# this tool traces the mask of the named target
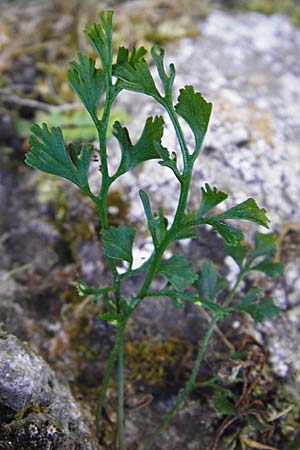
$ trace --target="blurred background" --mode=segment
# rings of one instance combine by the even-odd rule
[[[252,399],[264,404],[272,427],[261,429],[242,420],[225,434],[220,449],[278,448],[298,449],[300,366],[299,320],[300,316],[300,152],[299,148],[300,126],[300,4],[298,0],[204,0],[52,1],[0,0],[0,321],[4,329],[29,342],[72,387],[73,393],[93,415],[106,360],[114,338],[114,328],[97,319],[98,305],[83,305],[73,284],[79,277],[94,285],[109,276],[99,241],[99,226],[93,205],[66,181],[36,172],[24,165],[31,125],[35,122],[61,126],[66,140],[75,142],[94,141],[97,137],[90,120],[66,80],[66,71],[79,50],[95,56],[82,31],[87,23],[96,22],[99,9],[114,9],[114,47],[117,52],[119,45],[152,47],[153,43],[165,47],[167,62],[175,62],[177,70],[176,89],[191,83],[213,103],[214,110],[201,161],[196,168],[190,203],[191,208],[198,202],[200,187],[206,181],[231,194],[229,205],[253,195],[267,209],[279,240],[279,257],[286,265],[285,277],[271,281],[256,280],[284,310],[282,317],[255,328],[244,317],[223,325],[220,330],[222,346],[218,348],[218,356],[211,350],[202,371],[203,380],[226,362],[233,370],[235,362],[225,355],[245,342],[264,347],[265,369]],[[130,431],[128,441],[133,449],[144,429],[152,426],[188,376],[198,340],[203,336],[208,321],[191,308],[181,311],[163,300],[159,303],[142,306],[129,330],[126,347],[128,403],[137,404],[145,397],[145,408],[131,411],[127,425]],[[140,232],[136,245],[136,254],[141,258],[149,252],[136,186],[149,190],[157,207],[168,197],[167,213],[172,216],[175,187],[167,174],[151,163],[113,189],[109,198],[110,223],[116,225],[132,220]],[[222,419],[216,413],[210,400],[211,392],[198,390],[156,448],[171,450],[168,443],[173,440],[172,450],[201,450],[207,448]],[[141,117],[163,113],[155,106],[125,92],[111,118],[126,124],[135,137],[141,131]],[[191,247],[181,248],[196,265],[208,256],[227,274],[234,273],[235,267],[224,258],[222,243],[211,231],[205,230]],[[164,139],[167,145],[177,147],[171,132],[167,127]],[[243,231],[251,239],[255,228],[243,224]],[[126,288],[130,294],[135,288],[133,280]],[[111,436],[107,436],[106,449],[112,448]]]
[[[78,51],[93,52],[82,31],[86,23],[95,22],[99,9],[110,8],[115,10],[114,24],[115,28],[115,50],[121,44],[149,47],[153,44],[165,45],[169,43],[174,43],[184,37],[195,37],[201,33],[197,24],[199,20],[204,18],[213,10],[236,11],[257,11],[267,14],[279,13],[287,15],[295,26],[299,26],[300,16],[300,5],[298,1],[288,0],[186,0],[166,1],[152,0],[110,1],[104,2],[93,0],[88,0],[83,3],[75,0],[65,1],[43,1],[15,0],[7,1],[1,0],[0,37],[1,138],[1,153],[9,153],[14,147],[14,140],[27,138],[31,121],[38,115],[38,119],[45,119],[43,113],[50,116],[50,120],[61,122],[60,111],[66,121],[65,111],[69,112],[70,127],[74,128],[71,137],[78,135],[85,139],[84,130],[78,130],[79,122],[76,107],[78,102],[66,80],[65,74],[69,61],[73,59]],[[85,130],[89,138],[92,131]]]

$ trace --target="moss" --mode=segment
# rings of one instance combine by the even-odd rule
[[[146,40],[154,43],[158,45],[164,45],[171,42],[181,39],[185,37],[190,37],[192,38],[198,36],[199,32],[197,27],[192,24],[188,23],[184,20],[177,21],[175,27],[174,21],[170,20],[171,21],[165,21],[158,26],[158,27],[154,29],[150,29],[145,35]]]
[[[123,194],[120,190],[113,190],[108,193],[107,206],[108,204],[108,219],[110,224],[115,226],[125,222],[128,217],[127,217],[129,209],[129,205],[128,200],[126,200]]]
[[[280,255],[279,253],[279,258],[285,265],[293,261],[300,256],[300,224],[295,224],[289,223],[291,224],[285,224],[280,234],[278,239],[279,249]]]
[[[285,441],[291,444],[297,433],[300,427],[300,409],[299,400],[295,398],[293,394],[291,393],[289,385],[285,384],[279,384],[278,388],[278,392],[275,400],[276,408],[279,412],[281,411],[286,412],[281,418],[279,424],[281,437],[282,435]]]
[[[15,416],[15,419],[18,420],[22,420],[29,416],[31,414],[45,413],[48,409],[48,405],[42,404],[33,404],[35,405],[30,405],[25,407],[18,410]]]
[[[295,26],[300,26],[300,3],[296,0],[233,0],[231,1],[222,1],[227,6],[228,6],[240,9],[244,9],[248,11],[256,11],[268,15],[276,13],[282,14],[288,16],[292,21]]]
[[[170,373],[187,352],[188,347],[187,343],[178,338],[174,337],[162,342],[153,340],[146,339],[138,342],[127,342],[125,345],[125,356],[129,369],[130,379],[134,382],[140,382],[144,385],[160,385],[165,383],[169,377]]]
[[[49,206],[51,209],[53,220],[58,223],[63,222],[65,218],[66,214],[68,210],[68,201],[63,188],[62,182],[57,178],[47,174],[40,174],[36,179],[36,184],[37,194],[38,200],[40,204]]]

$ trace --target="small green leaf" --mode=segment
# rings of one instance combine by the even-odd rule
[[[151,208],[150,201],[148,196],[146,192],[142,190],[139,190],[139,195],[141,199],[147,220],[148,227],[152,237],[155,247],[157,247],[158,243],[157,241],[156,230],[157,223],[152,213]]]
[[[162,208],[158,208],[157,214],[154,217],[154,218],[156,225],[156,235],[158,243],[161,243],[165,236],[167,231],[168,223],[168,219],[164,216]]]
[[[238,265],[241,270],[244,266],[245,260],[249,252],[249,248],[245,245],[240,244],[240,245],[235,246],[231,246],[225,245],[225,251],[227,255],[231,256]]]
[[[107,229],[103,229],[101,233],[102,234],[104,251],[107,257],[119,260],[127,261],[131,266],[133,261],[132,252],[132,248],[135,234],[134,229],[131,225],[124,224],[118,227],[111,226]]]
[[[110,287],[99,289],[94,288],[86,283],[85,281],[81,280],[77,280],[76,285],[77,291],[79,296],[94,296],[93,302],[97,303],[100,297],[101,296],[105,296],[104,297],[108,295],[108,293],[111,289]]]
[[[229,398],[230,394],[228,395],[224,392],[222,392],[218,390],[213,394],[212,399],[216,410],[219,414],[224,415],[233,415],[237,412],[235,407],[233,403]]]
[[[166,95],[170,93],[174,82],[175,74],[175,68],[174,64],[170,64],[169,67],[169,75],[166,74],[164,66],[164,53],[165,55],[164,49],[154,46],[153,46],[151,50],[151,54],[155,63],[161,80],[164,86],[165,91]]]
[[[113,11],[102,11],[99,15],[100,23],[90,25],[85,28],[84,32],[87,36],[91,42],[101,60],[103,66],[106,70],[110,70],[112,63],[113,52],[112,51],[112,21]]]
[[[204,300],[205,299],[202,299],[198,301],[200,302],[195,302],[195,304],[197,304],[207,309],[213,313],[217,315],[221,318],[228,314],[230,311],[228,308],[224,307],[223,306],[213,302]]]
[[[233,309],[238,311],[242,311],[247,313],[257,322],[261,322],[267,319],[280,315],[281,311],[279,307],[275,305],[273,299],[269,298],[263,299],[261,290],[257,288],[252,288],[254,289],[249,290],[242,300],[239,305],[236,305]]]
[[[177,291],[182,292],[185,290],[188,285],[197,279],[197,275],[193,269],[189,265],[187,258],[184,256],[178,256],[176,255],[161,263],[159,267],[158,272],[166,278],[173,286]]]
[[[127,128],[121,126],[120,122],[115,122],[114,127],[113,134],[118,141],[121,149],[122,155],[121,161],[117,173],[118,176],[125,173],[130,170],[131,170],[139,164],[151,159],[157,159],[161,157],[161,152],[168,157],[168,150],[161,146],[161,141],[163,133],[163,128],[164,122],[162,117],[156,116],[155,118],[149,117],[146,122],[142,133],[136,144],[132,144],[128,132]]]
[[[161,294],[170,298],[175,302],[180,302],[176,306],[180,307],[183,305],[183,301],[187,301],[193,303],[193,304],[207,309],[212,312],[220,318],[222,318],[232,311],[228,308],[213,302],[205,300],[206,299],[201,298],[197,295],[192,294],[188,294],[181,291],[174,291],[168,290],[166,291],[162,291]]]
[[[177,240],[192,239],[197,237],[197,233],[190,227],[186,226],[188,227],[183,227],[178,230],[173,239],[175,240],[173,241]]]
[[[77,291],[79,296],[85,296],[94,294],[95,289],[90,286],[85,282],[82,280],[78,280],[76,284]]]
[[[198,291],[202,295],[211,302],[215,302],[217,294],[223,290],[224,290],[227,285],[227,281],[216,269],[211,261],[206,262],[202,263],[197,281],[195,282],[195,286]]]
[[[158,210],[158,214],[154,215],[152,213],[149,198],[146,192],[140,189],[139,193],[147,219],[148,227],[152,237],[155,247],[157,247],[164,237],[167,230],[168,222],[166,217],[165,217],[161,208]],[[174,235],[173,240],[180,240],[193,238],[197,236],[191,226],[183,226],[179,228],[176,234]]]
[[[206,223],[212,226],[220,235],[228,246],[233,246],[238,245],[243,241],[244,237],[243,233],[238,229],[224,223],[220,222],[217,220],[213,220],[210,218],[208,219],[203,219],[202,223]]]
[[[196,215],[196,218],[200,218],[207,212],[225,200],[228,196],[227,194],[221,191],[218,191],[216,187],[215,186],[212,190],[208,183],[206,183],[204,189],[203,187],[201,188],[202,194],[202,198],[200,208]]]
[[[265,426],[260,422],[256,419],[256,417],[250,414],[246,416],[247,421],[250,426],[257,431],[262,432],[266,431],[266,430],[268,426],[267,423]]]
[[[183,179],[181,175],[177,166],[177,156],[175,152],[174,152],[170,155],[168,151],[164,148],[161,149],[161,145],[156,142],[155,143],[155,147],[158,153],[162,159],[163,160],[158,162],[161,166],[168,167],[172,170],[179,182],[182,183]]]
[[[240,306],[243,307],[249,305],[258,301],[261,299],[262,293],[261,289],[260,289],[256,287],[248,290],[248,291],[245,295],[240,303],[237,307],[239,308]]]
[[[105,305],[106,311],[106,312],[115,314],[117,311],[116,305],[114,301],[108,294],[108,292],[106,292],[103,296],[103,300]]]
[[[252,254],[253,259],[258,257],[261,256],[273,256],[275,255],[277,250],[276,241],[276,235],[274,232],[265,234],[264,233],[256,232],[255,235],[255,245],[253,255]]]
[[[162,291],[161,295],[164,296],[165,296],[171,299],[175,306],[181,309],[184,307],[184,303],[182,298],[181,297],[181,293],[177,291],[171,291],[167,289],[167,290]]]
[[[129,304],[128,305],[128,309],[130,312],[134,310],[141,300],[139,300],[141,299],[132,295],[130,298]]]
[[[251,267],[251,270],[255,270],[260,271],[271,277],[275,277],[279,275],[282,275],[284,270],[284,266],[283,264],[279,262],[275,262],[270,258],[266,258],[266,259],[262,261],[256,265]]]
[[[213,219],[221,221],[229,219],[240,219],[249,221],[254,222],[267,228],[269,228],[269,220],[266,214],[266,210],[263,208],[259,208],[254,199],[250,198],[245,201],[231,208],[223,213],[213,217]]]
[[[180,94],[178,98],[178,102],[175,107],[176,111],[187,123],[190,127],[195,137],[197,147],[201,146],[207,130],[212,108],[212,104],[207,102],[200,93],[194,91],[193,86],[186,86],[180,90]]]
[[[132,48],[131,53],[130,53],[128,49],[124,47],[119,47],[118,52],[117,58],[117,62],[113,67],[113,72],[115,75],[115,70],[118,65],[123,65],[127,63],[134,67],[136,63],[143,61],[147,51],[144,47],[140,47],[137,51],[135,47]]]
[[[69,154],[73,153],[74,157],[73,156],[72,161],[76,169],[75,173],[78,181],[78,185],[85,191],[89,190],[88,179],[88,172],[90,164],[91,155],[94,149],[86,144],[82,144],[82,150],[78,155],[77,147],[70,143],[68,146],[68,150]],[[75,183],[75,177],[74,180]]]
[[[124,316],[120,314],[114,313],[100,313],[99,316],[99,318],[108,322],[113,325],[116,325],[124,321]]]
[[[177,165],[175,161],[169,158],[167,158],[160,161],[159,160],[159,164],[162,166],[170,168],[172,170],[176,177],[180,182],[182,181],[182,177],[177,167]]]
[[[261,322],[267,319],[277,316],[281,314],[281,309],[277,306],[274,303],[273,299],[271,298],[267,298],[265,299],[260,301],[259,303],[255,304],[251,304],[251,306],[244,308],[244,311],[251,315],[253,319],[257,322]]]
[[[47,123],[49,128],[58,126],[61,128],[65,141],[79,142],[86,141],[94,141],[99,137],[94,123],[86,109],[82,108],[83,109],[77,109],[66,111],[37,112],[36,117],[36,123],[40,124]],[[111,112],[107,132],[107,137],[111,137],[113,124],[116,120],[123,121],[128,121],[130,118],[126,112],[120,108],[114,108]],[[97,114],[99,118],[103,114],[103,110],[100,108]],[[25,138],[29,137],[30,132]]]
[[[71,181],[81,188],[85,192],[91,194],[88,182],[88,171],[93,150],[89,145],[83,144],[80,154],[75,156],[74,147],[72,144],[68,147],[69,152],[67,152],[64,142],[63,136],[60,128],[54,127],[49,130],[46,124],[43,124],[41,128],[38,124],[34,124],[31,129],[32,133],[29,139],[31,150],[27,154],[25,160],[26,164],[47,173],[63,177]],[[72,160],[69,153],[73,154]]]
[[[95,67],[95,60],[81,53],[78,53],[79,64],[74,61],[70,63],[74,69],[67,71],[67,78],[73,89],[80,98],[86,108],[94,119],[97,115],[97,110],[100,98],[104,90],[105,84],[105,78],[103,70],[97,69]]]
[[[114,67],[114,74],[118,79],[117,85],[121,88],[126,89],[131,91],[143,93],[150,96],[154,98],[160,102],[162,98],[158,90],[157,89],[149,68],[147,62],[143,59],[139,58],[138,62],[136,62],[136,59],[132,59],[121,64],[119,64]],[[123,52],[122,59],[120,56],[119,61],[124,60],[124,50]]]
[[[184,302],[183,302],[175,296],[171,296],[168,298],[170,298],[176,307],[180,309],[184,308]]]

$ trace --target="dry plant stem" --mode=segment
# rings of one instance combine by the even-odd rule
[[[216,326],[215,331],[217,333],[224,344],[230,351],[234,351],[236,350],[233,344],[231,343],[220,329],[218,326]],[[212,319],[210,314],[204,309],[203,309],[202,313],[205,318],[207,319],[208,323],[212,323],[211,322]]]
[[[242,411],[240,412],[236,415],[225,420],[219,428],[214,439],[212,444],[209,450],[217,450],[219,442],[222,436],[222,435],[227,428],[242,416],[253,415],[258,418],[259,418],[259,414],[257,411],[245,410],[247,411]]]

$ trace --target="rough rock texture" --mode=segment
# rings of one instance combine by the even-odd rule
[[[16,450],[36,448],[61,449],[95,450],[99,448],[91,432],[92,425],[86,418],[67,387],[63,386],[57,379],[54,372],[45,361],[31,350],[28,345],[20,341],[14,336],[0,331],[0,411],[6,411],[0,415],[0,449],[11,448]],[[39,447],[34,446],[37,442]]]

